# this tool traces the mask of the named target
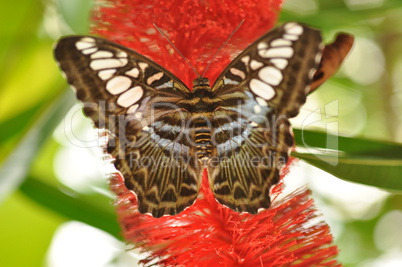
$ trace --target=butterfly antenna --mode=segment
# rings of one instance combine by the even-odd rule
[[[201,77],[204,77],[205,74],[214,60],[223,48],[229,41],[234,34],[240,27],[243,24],[244,20],[244,18],[239,24],[233,31],[226,40],[217,51],[209,62],[203,73]]]
[[[169,43],[178,53],[187,63],[190,66],[197,76],[197,77],[201,77],[201,76],[196,69],[189,61],[178,49],[170,40],[162,31],[154,22],[153,25],[157,30]]]

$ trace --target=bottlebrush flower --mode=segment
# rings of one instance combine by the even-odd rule
[[[169,38],[184,56],[196,67],[198,71],[202,72],[213,55],[243,19],[243,24],[217,58],[206,75],[212,83],[223,69],[230,61],[231,56],[242,50],[254,40],[273,27],[276,21],[282,0],[239,0],[235,1],[225,0],[214,1],[210,0],[183,0],[165,1],[149,0],[145,2],[140,0],[110,0],[105,2],[101,0],[93,19],[96,23],[92,29],[93,33],[131,48],[137,52],[146,56],[168,69],[191,88],[192,82],[196,76],[183,59],[176,53],[171,53],[172,48],[164,38],[153,28],[153,23],[166,32]]]
[[[117,195],[116,207],[125,238],[148,255],[141,262],[146,265],[173,266],[339,266],[335,259],[337,248],[333,246],[329,228],[322,220],[317,220],[318,216],[307,189],[301,189],[279,201],[274,199],[281,193],[282,183],[273,188],[273,205],[268,209],[255,215],[237,213],[217,203],[210,190],[205,171],[199,198],[194,204],[178,215],[155,218],[138,212],[136,196],[125,188],[122,177],[117,173],[111,178],[111,188]],[[94,18],[95,23],[92,32],[131,48],[155,61],[168,69],[190,87],[192,80],[196,77],[192,70],[155,29],[153,23],[164,30],[174,44],[199,72],[203,71],[213,55],[240,22],[244,19],[243,24],[213,63],[206,75],[212,83],[234,55],[258,37],[272,28],[275,23],[282,1],[278,0],[219,0],[181,0],[171,1],[109,0],[98,5]],[[287,167],[281,176],[286,174]]]
[[[303,188],[279,201],[275,202],[275,198],[281,191],[281,183],[273,189],[274,197],[273,205],[268,209],[256,215],[240,214],[217,203],[209,188],[206,177],[204,178],[200,193],[201,197],[190,207],[178,215],[155,218],[149,215],[140,214],[136,208],[136,197],[125,188],[122,177],[117,174],[111,179],[111,187],[118,197],[116,202],[120,221],[123,229],[124,237],[131,242],[143,252],[148,252],[147,257],[141,261],[145,265],[157,264],[161,266],[270,266],[274,267],[293,266],[307,267],[316,266],[341,266],[334,258],[337,254],[337,248],[331,244],[332,240],[329,227],[321,220],[316,220],[319,216],[309,196],[309,190]]]

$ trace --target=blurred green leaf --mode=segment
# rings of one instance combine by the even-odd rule
[[[18,187],[25,178],[30,168],[31,164],[35,159],[39,151],[49,137],[71,107],[75,101],[72,90],[67,90],[62,96],[58,98],[28,131],[22,140],[9,156],[4,160],[0,169],[0,201],[3,200]]]
[[[341,179],[391,190],[402,190],[402,180],[399,175],[402,173],[402,144],[359,138],[344,137],[332,135],[328,133],[294,129],[295,139],[298,146],[308,151],[308,153],[292,152],[292,155],[301,159]]]
[[[339,136],[323,132],[317,131],[294,129],[295,137],[295,141],[298,146],[305,147],[312,147],[326,149],[338,150],[349,154],[360,155],[367,155],[371,154],[378,157],[380,156],[386,158],[394,158],[402,159],[402,144],[398,143],[377,140],[373,140],[365,138]],[[337,140],[335,143],[330,140]]]
[[[72,192],[65,188],[51,186],[33,177],[29,177],[20,187],[20,191],[37,203],[47,208],[52,211],[69,219],[83,222],[107,232],[119,239],[121,239],[120,230],[114,210],[110,199],[103,197],[96,198],[96,202],[95,204],[93,196],[88,198],[75,192]]]
[[[73,33],[78,34],[87,34],[89,29],[90,19],[93,4],[94,0],[71,0],[67,1],[61,0],[56,0],[56,5],[57,9],[61,14],[65,21],[71,29]]]
[[[16,115],[1,122],[0,123],[0,129],[2,129],[0,132],[0,145],[6,142],[11,138],[20,135],[34,118],[37,114],[37,113],[44,104],[45,103],[41,102],[36,105],[27,109]]]
[[[370,7],[368,4],[366,8],[360,8],[352,9],[345,4],[344,1],[335,1],[321,0],[316,2],[320,11],[316,13],[304,15],[302,14],[297,14],[291,11],[284,9],[281,11],[280,18],[281,21],[295,21],[302,22],[319,27],[323,30],[337,29],[345,26],[349,27],[356,24],[360,24],[364,23],[368,20],[387,16],[390,11],[394,12],[399,9],[402,9],[402,1],[398,0],[385,0],[382,5]]]
[[[9,65],[15,56],[19,56],[16,52],[18,49],[26,47],[26,43],[30,44],[40,22],[44,6],[42,0],[20,0],[18,1],[0,1],[0,26],[0,34],[1,38],[0,47],[0,66],[3,71],[0,74],[0,78],[6,77],[12,69]]]
[[[49,246],[53,240],[53,235],[57,229],[66,219],[50,212],[44,207],[35,203],[21,193],[17,191],[1,205],[0,212],[0,234],[1,238],[0,247],[1,254],[0,261],[0,266],[5,267],[35,267],[44,266],[51,267],[43,264],[49,252]]]

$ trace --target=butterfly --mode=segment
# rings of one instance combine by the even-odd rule
[[[104,128],[110,133],[106,151],[114,157],[114,165],[124,178],[125,186],[137,195],[139,211],[156,217],[178,214],[193,203],[197,198],[200,189],[203,171],[207,168],[209,185],[217,201],[235,211],[255,214],[270,207],[270,188],[278,182],[281,168],[286,164],[291,149],[294,144],[292,130],[288,119],[297,115],[309,92],[319,86],[321,81],[332,75],[344,59],[340,56],[339,62],[320,64],[324,47],[319,31],[294,22],[290,22],[265,34],[237,56],[223,71],[212,86],[206,77],[199,77],[194,80],[192,90],[166,69],[147,58],[127,48],[102,38],[90,36],[68,36],[59,40],[54,51],[55,57],[68,82],[76,92],[76,97],[84,103],[84,112],[98,128]],[[329,49],[327,58],[347,54],[348,50],[342,53],[335,49]]]

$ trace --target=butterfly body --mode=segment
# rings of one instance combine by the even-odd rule
[[[127,48],[98,37],[86,36],[72,36],[61,39],[55,47],[55,57],[70,84],[76,89],[78,99],[84,103],[84,113],[92,119],[96,127],[107,129],[110,134],[106,152],[113,156],[116,169],[123,175],[126,187],[137,195],[140,213],[151,213],[155,217],[178,214],[196,200],[201,185],[202,173],[206,168],[211,189],[219,202],[239,212],[257,213],[261,208],[268,208],[270,204],[269,189],[278,182],[281,168],[286,164],[290,149],[293,145],[293,135],[288,119],[296,115],[305,101],[314,74],[320,61],[323,47],[320,34],[317,30],[291,22],[264,35],[236,57],[211,86],[205,77],[195,78],[192,91],[170,72],[149,59]]]

